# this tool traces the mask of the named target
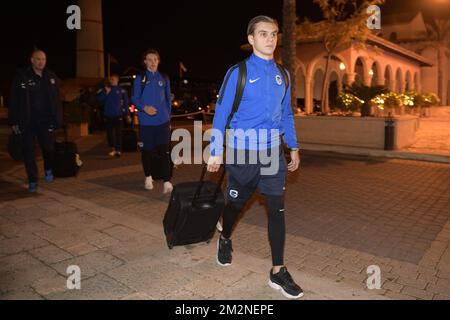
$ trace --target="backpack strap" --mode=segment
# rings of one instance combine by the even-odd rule
[[[238,78],[236,86],[236,91],[232,109],[228,117],[227,123],[225,129],[229,129],[232,119],[236,112],[238,111],[245,87],[247,79],[247,71],[246,60],[245,60],[238,63],[237,66],[239,72],[238,74]]]
[[[280,71],[282,74],[284,78],[285,86],[285,93],[282,100],[284,103],[284,100],[286,96],[287,92],[289,88],[290,83],[289,82],[289,77],[287,72],[285,68],[281,65],[277,63],[277,66]]]
[[[147,76],[145,71],[141,73],[140,87],[141,91],[140,93],[141,97],[142,97],[146,84],[147,80]]]

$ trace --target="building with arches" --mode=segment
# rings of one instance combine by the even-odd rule
[[[383,85],[396,92],[403,93],[409,90],[437,92],[436,88],[430,86],[429,79],[437,76],[437,71],[433,74],[432,70],[435,63],[432,59],[375,34],[369,34],[364,48],[355,44],[339,50],[333,55],[329,67],[329,78],[326,84],[327,100],[328,110],[333,110],[334,104],[337,94],[343,90],[344,86],[350,86],[354,83],[361,83],[368,86]],[[326,60],[326,53],[320,38],[308,36],[307,38],[297,37],[297,58],[296,85],[297,99],[301,108],[307,113],[312,113],[315,105],[319,104],[322,97],[322,90],[324,83]],[[423,40],[423,32],[414,32],[416,36]],[[275,58],[280,61],[281,55],[278,51]],[[401,32],[398,38],[402,38]]]
[[[334,101],[337,94],[342,91],[345,85],[350,86],[354,83],[361,83],[368,86],[375,85],[383,85],[396,92],[403,93],[410,90],[422,91],[422,78],[423,69],[431,67],[432,63],[429,59],[375,35],[369,35],[365,48],[353,45],[334,53],[329,66],[329,80],[326,84],[328,93],[327,105]],[[322,42],[318,39],[298,39],[297,46],[297,62],[296,81],[297,97],[300,101],[304,101],[304,109],[306,113],[313,113],[313,101],[320,101],[322,96],[323,81],[325,76],[326,56]]]

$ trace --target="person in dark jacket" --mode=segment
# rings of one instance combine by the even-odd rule
[[[107,132],[108,143],[112,150],[108,155],[113,156],[121,157],[122,138],[123,116],[126,117],[128,123],[132,122],[131,121],[128,105],[128,95],[126,91],[119,86],[119,77],[117,74],[113,74],[110,79],[100,91],[98,95],[98,101],[103,105],[105,121]]]
[[[56,75],[46,67],[46,54],[41,50],[34,50],[31,56],[31,66],[18,70],[13,81],[11,91],[11,97],[9,107],[9,122],[14,133],[22,135],[24,162],[28,178],[30,192],[36,192],[38,184],[38,171],[35,158],[34,147],[36,137],[42,150],[44,162],[45,180],[51,183],[54,179],[52,170],[54,153],[54,130],[60,126],[62,121],[62,104],[60,94],[60,81]]]

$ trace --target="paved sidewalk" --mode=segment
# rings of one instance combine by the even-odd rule
[[[215,261],[215,238],[212,243],[168,249],[163,235],[162,219],[169,198],[162,195],[160,183],[152,192],[144,190],[138,154],[126,154],[120,159],[108,159],[102,136],[96,135],[77,141],[85,164],[77,178],[59,179],[51,184],[41,183],[38,194],[30,195],[26,192],[23,168],[18,163],[4,171],[0,177],[0,299],[284,299],[267,285],[270,257],[263,199],[256,195],[234,233],[234,262],[230,268],[220,268]],[[286,262],[291,272],[306,291],[305,299],[450,299],[450,172],[448,164],[400,160],[331,155],[306,151],[303,157],[302,170],[288,178],[286,215],[287,225]],[[79,265],[82,277],[81,290],[67,290],[67,266]],[[367,290],[367,267],[375,264],[381,268],[382,289]],[[175,170],[174,182],[194,180],[199,176],[200,166],[183,166]]]

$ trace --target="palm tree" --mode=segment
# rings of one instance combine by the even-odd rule
[[[297,38],[296,33],[296,0],[283,0],[283,15],[282,46],[283,44],[282,58],[284,66],[286,67],[290,74],[291,94],[291,105],[295,114],[297,105],[296,82],[296,42]]]
[[[450,49],[450,20],[446,19],[436,19],[431,23],[427,24],[427,29],[429,37],[431,41],[432,46],[437,49],[437,56],[438,60],[437,64],[438,72],[438,95],[440,99],[441,103],[445,103],[444,98],[444,94],[447,88],[444,88],[443,77],[443,62],[445,54],[449,55],[448,54]]]
[[[354,83],[347,91],[360,99],[364,101],[361,107],[361,115],[370,115],[371,104],[371,100],[378,95],[389,92],[389,90],[383,86],[373,86],[371,87],[361,84]]]

